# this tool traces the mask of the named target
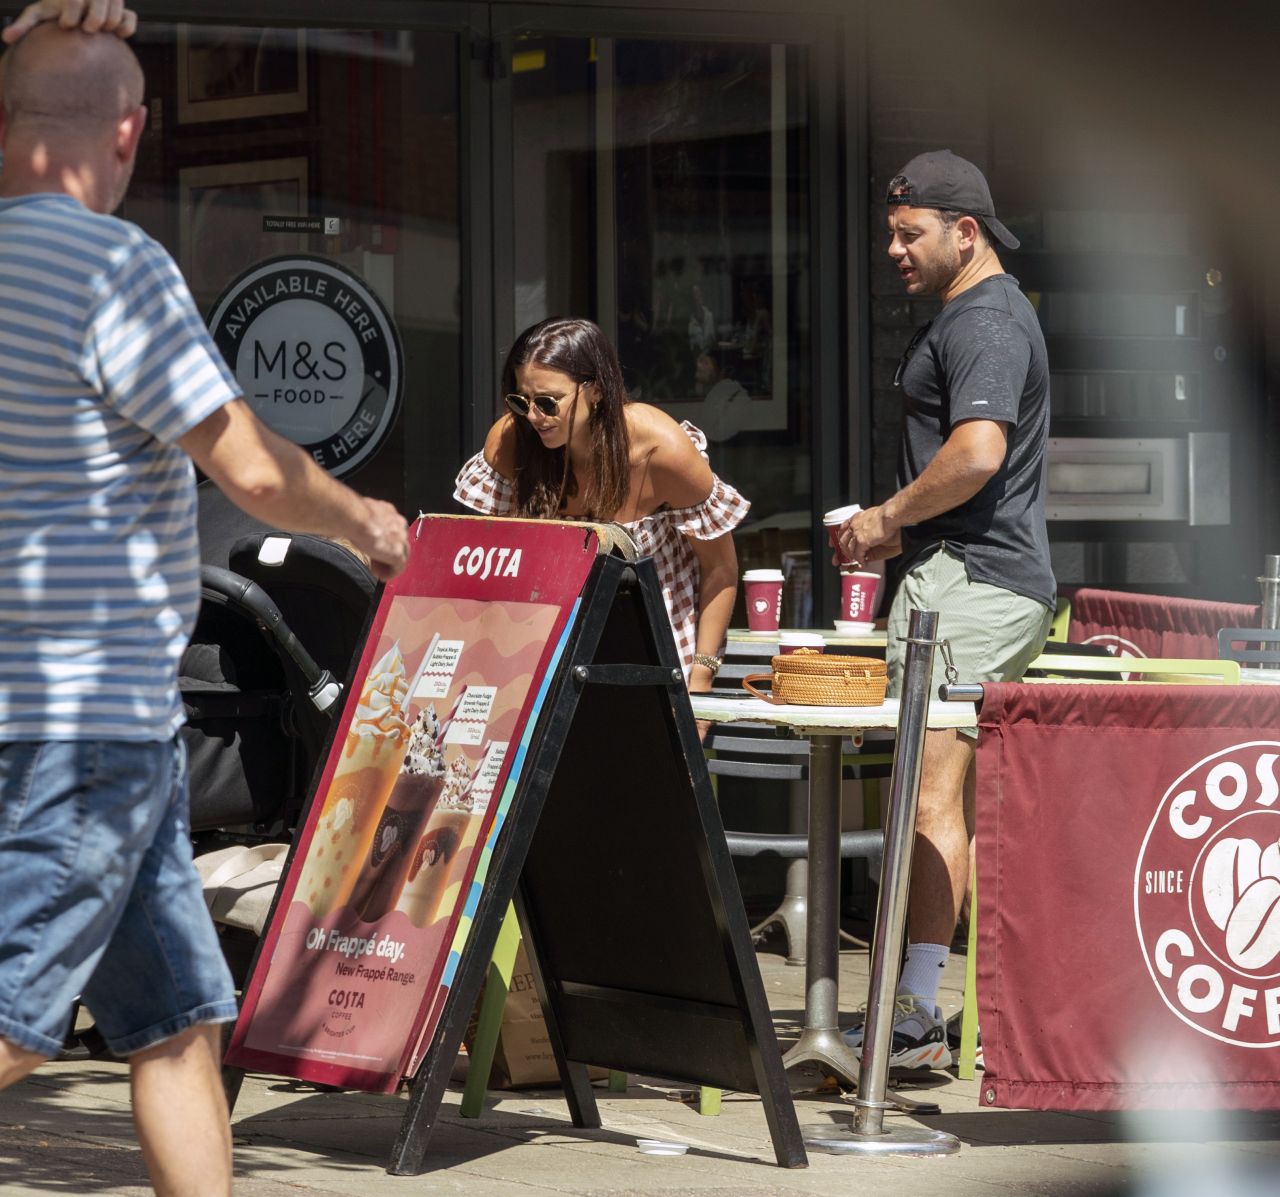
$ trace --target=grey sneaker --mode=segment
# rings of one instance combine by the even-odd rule
[[[911,1069],[945,1069],[952,1064],[952,1054],[947,1042],[946,1026],[939,1008],[914,995],[898,995],[895,1001],[895,1013],[889,1067]],[[860,1056],[863,1042],[863,1026],[857,1026],[843,1032],[844,1041]]]

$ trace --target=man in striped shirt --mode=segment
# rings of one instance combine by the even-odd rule
[[[193,461],[251,516],[277,527],[343,537],[371,558],[376,573],[391,578],[408,560],[407,524],[390,505],[354,494],[254,418],[204,328],[179,272],[165,251],[139,229],[109,215],[123,199],[146,118],[141,68],[123,40],[43,24],[22,38],[3,58],[0,196],[0,912],[0,1088],[20,1078],[60,1048],[73,998],[82,992],[110,1046],[131,1063],[135,1120],[152,1182],[160,1194],[230,1194],[230,1134],[220,1080],[219,1023],[236,1017],[234,994],[191,863],[176,669],[200,603]]]

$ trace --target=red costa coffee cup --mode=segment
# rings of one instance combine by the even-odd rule
[[[775,631],[779,628],[781,601],[784,577],[780,569],[756,569],[746,571],[743,576],[749,630],[755,631]]]
[[[856,513],[862,510],[861,506],[857,504],[849,504],[824,513],[823,522],[827,531],[828,541],[841,565],[853,564],[845,555],[839,544],[838,535],[841,526]]]
[[[841,619],[853,621],[871,621],[874,617],[881,579],[881,574],[867,571],[841,571]]]

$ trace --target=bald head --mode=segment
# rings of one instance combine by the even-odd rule
[[[35,126],[49,132],[53,126],[68,137],[100,131],[142,105],[145,79],[136,57],[126,43],[116,36],[61,29],[51,21],[34,28],[3,56],[3,82],[0,90],[11,133]]]

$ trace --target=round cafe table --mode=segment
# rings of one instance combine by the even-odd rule
[[[772,655],[777,649],[780,636],[787,632],[819,633],[827,646],[835,646],[884,650],[887,642],[887,635],[884,629],[875,629],[862,635],[850,635],[831,628],[803,628],[758,632],[742,628],[730,628],[727,633],[727,645],[730,656],[768,653]]]
[[[757,632],[746,628],[729,628],[723,655],[726,666],[718,682],[718,693],[745,672],[769,670],[769,660],[780,652],[779,637],[792,632],[821,635],[825,649],[851,652],[855,655],[884,658],[887,640],[884,628],[873,628],[861,634],[851,635],[829,627],[784,629]],[[785,938],[787,963],[802,967],[807,957],[808,859],[803,856],[788,861],[784,893],[777,908],[751,929],[756,936],[771,928],[779,928]],[[801,790],[791,795],[789,823],[793,827],[802,825],[806,796]],[[839,938],[865,948],[865,943],[841,931]],[[864,809],[864,826],[874,826],[877,818]],[[893,744],[893,733],[883,733],[887,748]]]
[[[783,1058],[787,1068],[814,1060],[851,1085],[858,1082],[858,1060],[840,1036],[838,1024],[838,962],[840,847],[841,748],[843,738],[873,729],[898,727],[899,701],[891,698],[878,707],[777,705],[754,697],[734,698],[711,694],[689,694],[695,718],[727,723],[746,721],[785,727],[810,741],[806,986],[804,1024],[799,1041]],[[931,702],[928,709],[928,728],[976,727],[976,708],[966,703]]]

